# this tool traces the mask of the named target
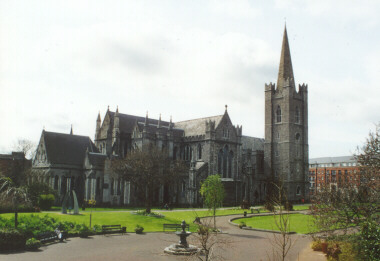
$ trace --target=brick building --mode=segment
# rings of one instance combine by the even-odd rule
[[[22,175],[24,171],[31,167],[31,160],[26,160],[25,155],[22,151],[20,152],[13,152],[10,154],[0,154],[0,174],[4,176],[9,177],[17,184],[20,185],[23,181],[24,183],[23,176],[24,175]]]
[[[310,193],[311,195],[317,192],[322,186],[327,185],[334,186],[338,188],[344,184],[347,183],[359,184],[360,180],[360,172],[359,167],[357,162],[353,156],[344,156],[340,157],[334,157],[314,158],[309,160],[309,171]]]

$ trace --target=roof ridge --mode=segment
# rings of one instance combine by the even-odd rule
[[[225,115],[223,114],[219,115],[212,116],[193,119],[182,121],[174,122],[175,124],[178,123],[193,121],[198,120],[207,119],[217,117],[222,117]]]

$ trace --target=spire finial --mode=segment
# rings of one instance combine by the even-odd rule
[[[278,76],[277,85],[278,88],[284,88],[288,81],[293,88],[294,86],[294,78],[292,65],[290,51],[288,39],[287,32],[286,24],[285,23],[283,38],[281,54],[280,61]]]
[[[100,110],[98,113],[97,121],[101,121]]]
[[[226,103],[225,108],[225,112],[227,112],[228,105]]]
[[[107,110],[108,112],[109,110],[109,104]]]
[[[147,110],[145,120],[145,124],[143,125],[147,126],[148,124],[148,112]]]
[[[117,114],[119,112],[118,108],[118,104],[117,106],[116,111]]]
[[[161,112],[159,115],[158,126],[159,129],[161,126]]]
[[[73,125],[71,124],[70,136],[71,135],[73,135]]]

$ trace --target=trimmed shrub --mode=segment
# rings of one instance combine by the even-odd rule
[[[134,229],[136,234],[142,234],[144,229],[144,228],[138,224],[137,224],[135,228],[136,229]]]
[[[26,186],[28,195],[28,197],[31,201],[33,206],[38,206],[39,208],[39,198],[41,194],[45,195],[54,194],[52,195],[57,195],[57,192],[51,188],[48,184],[39,182],[35,182]]]
[[[31,238],[26,241],[26,249],[30,251],[34,251],[41,247],[41,245],[40,241],[34,238]]]
[[[39,196],[38,205],[42,210],[50,210],[53,205],[55,201],[55,196],[52,194],[43,194]]]
[[[314,240],[311,244],[311,248],[315,251],[322,251],[322,242],[319,240],[315,241]]]
[[[23,250],[25,247],[26,242],[26,238],[24,234],[16,230],[12,229],[1,229],[0,232],[0,252],[18,250]]]
[[[30,205],[21,204],[23,205],[17,205],[17,212],[20,213],[35,212],[39,212],[39,210]],[[12,204],[7,204],[5,203],[0,205],[0,213],[14,213],[15,211],[15,209]]]
[[[238,225],[241,230],[243,227],[246,227],[246,223],[242,221],[241,221],[239,225]]]

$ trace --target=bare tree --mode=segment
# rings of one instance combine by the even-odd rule
[[[216,231],[212,229],[212,218],[203,218],[201,223],[198,224],[197,232],[192,234],[191,240],[191,244],[198,246],[201,250],[195,254],[190,258],[203,261],[219,260],[223,260],[225,259],[223,254],[225,250],[231,248],[231,242],[227,238],[223,237]]]
[[[270,242],[272,246],[272,259],[269,254],[268,252],[268,258],[271,260],[280,260],[284,261],[290,250],[296,241],[291,237],[290,222],[290,215],[288,211],[286,211],[284,206],[288,205],[289,203],[283,188],[283,182],[272,183],[273,190],[272,191],[271,200],[274,206],[274,210],[273,214],[275,227],[280,233],[273,233],[271,238],[269,238]]]
[[[182,161],[178,160],[172,160],[169,156],[167,150],[163,150],[153,146],[143,146],[142,150],[136,149],[130,153],[123,159],[116,159],[112,161],[112,168],[117,175],[122,178],[131,182],[138,189],[140,197],[142,198],[146,208],[146,212],[150,213],[154,196],[154,192],[158,190],[162,185],[169,184],[176,184],[176,182],[181,179],[188,169]]]
[[[33,159],[35,155],[36,149],[36,144],[33,142],[27,139],[18,139],[18,140],[14,142],[12,150],[23,152],[26,158],[29,159]]]

